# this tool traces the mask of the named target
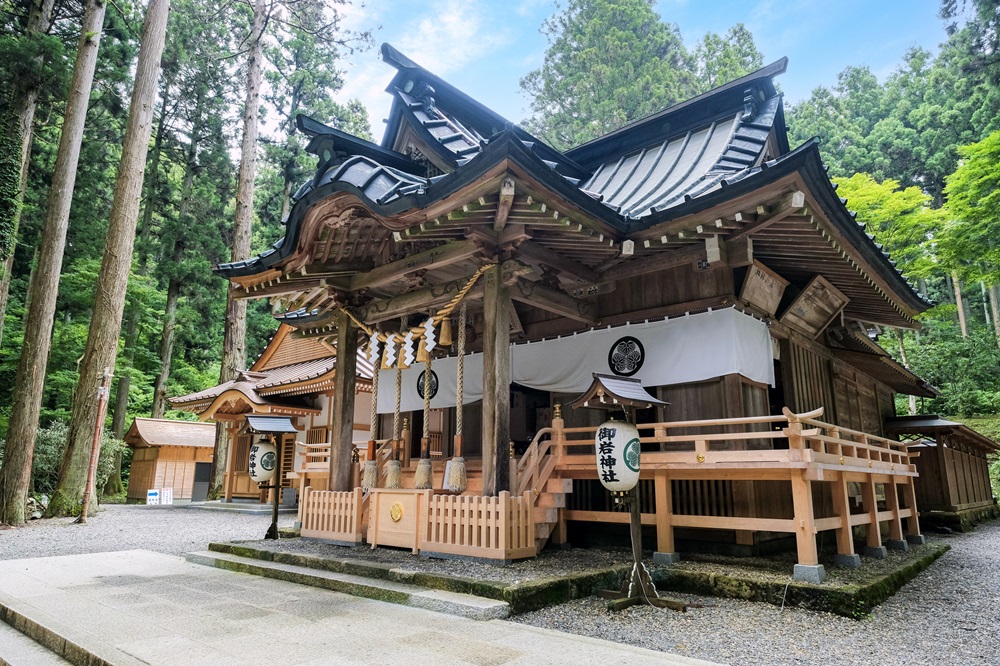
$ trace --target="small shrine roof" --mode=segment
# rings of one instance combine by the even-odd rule
[[[642,387],[640,380],[631,378],[597,373],[593,373],[594,380],[589,389],[569,405],[574,408],[597,408],[632,407],[640,409],[646,409],[658,405],[666,405],[670,404],[654,397]]]

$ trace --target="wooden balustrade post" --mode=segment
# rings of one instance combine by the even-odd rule
[[[886,543],[886,547],[890,549],[904,551],[908,551],[908,542],[904,539],[900,511],[900,505],[897,485],[895,480],[896,476],[889,476],[889,482],[884,485],[884,491],[887,509],[892,515],[889,521],[889,538]]]
[[[672,520],[672,488],[668,470],[662,469],[656,469],[654,479],[655,505],[657,548],[653,555],[653,561],[657,564],[668,564],[680,560],[675,548]]]
[[[863,552],[865,556],[883,560],[887,555],[886,547],[882,546],[875,486],[873,478],[870,474],[867,480],[862,483],[862,507],[869,517],[869,523],[867,529],[866,547]]]
[[[861,567],[860,557],[855,551],[852,530],[850,520],[850,508],[848,486],[846,473],[841,472],[832,484],[832,496],[835,514],[842,521],[836,530],[837,548],[836,562],[838,566],[852,568]]]
[[[506,554],[510,546],[510,492],[505,490],[499,493],[499,539],[498,543],[500,552]]]

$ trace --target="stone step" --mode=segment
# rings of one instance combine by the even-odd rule
[[[67,665],[71,663],[57,654],[11,626],[0,620],[0,665],[7,666],[58,666]]]
[[[430,589],[409,584],[268,561],[211,551],[185,553],[185,559],[193,563],[318,587],[351,595],[436,611],[479,620],[486,620],[510,617],[510,608],[506,602],[455,592]]]

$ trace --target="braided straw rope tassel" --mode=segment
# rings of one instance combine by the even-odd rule
[[[452,491],[464,492],[468,486],[466,464],[461,454],[463,423],[464,359],[466,340],[466,331],[467,311],[466,304],[462,302],[458,327],[457,352],[457,387],[456,414],[455,455],[451,462],[448,486]]]
[[[423,408],[423,429],[421,445],[421,456],[415,474],[414,487],[418,489],[429,489],[433,488],[432,467],[429,457],[429,423],[432,375],[432,357],[428,356],[424,373]]]
[[[377,453],[375,442],[377,435],[378,419],[377,408],[378,388],[380,368],[381,363],[375,363],[373,372],[372,385],[372,403],[370,415],[370,422],[369,457],[365,463],[362,475],[361,486],[366,491],[378,486],[378,464],[376,459]]]

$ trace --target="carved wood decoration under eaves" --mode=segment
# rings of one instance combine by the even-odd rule
[[[780,322],[813,338],[817,338],[842,311],[849,301],[848,297],[821,275],[816,275],[799,294],[779,319]]]

